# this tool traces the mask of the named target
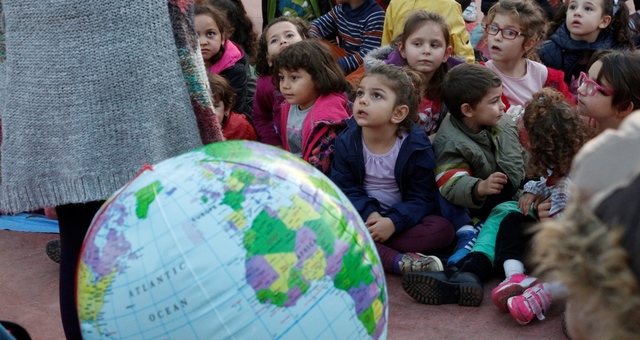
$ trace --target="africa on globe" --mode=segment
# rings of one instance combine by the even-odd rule
[[[388,304],[384,273],[374,245],[364,224],[344,194],[323,174],[290,153],[260,143],[243,141],[228,141],[210,144],[150,167],[113,195],[98,212],[84,241],[77,279],[78,310],[83,337],[87,339],[110,338],[155,338],[348,339],[385,339],[387,334]]]

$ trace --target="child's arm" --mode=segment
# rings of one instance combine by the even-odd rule
[[[257,83],[253,106],[253,111],[252,116],[255,128],[261,142],[267,144],[279,147],[283,147],[275,128],[274,116],[275,90],[271,82],[271,76],[262,76],[257,79]]]
[[[449,141],[439,144],[435,144],[438,156],[437,165],[435,172],[437,185],[442,195],[449,201],[454,204],[469,208],[479,209],[483,205],[487,194],[483,184],[482,192],[478,192],[479,186],[482,179],[473,176],[470,166],[460,150],[455,147],[455,143]]]
[[[353,141],[343,134],[338,137],[335,143],[335,150],[333,160],[331,166],[331,179],[343,192],[349,199],[364,220],[368,221],[371,214],[375,212],[382,211],[380,205],[376,199],[368,196],[362,184],[362,180],[358,177],[365,169],[358,169],[358,163],[355,157],[350,160],[349,155],[354,153],[348,152],[353,149]]]
[[[362,40],[358,52],[338,59],[339,64],[347,75],[357,69],[363,62],[364,58],[370,51],[380,47],[385,16],[384,12],[380,11],[371,14],[363,21],[365,24],[362,30]],[[342,32],[341,36],[350,36],[351,32]]]
[[[523,214],[528,215],[532,204],[536,206],[543,200],[550,195],[550,192],[546,186],[546,182],[544,178],[539,179],[541,180],[535,181],[531,180],[525,184],[523,189],[525,193],[522,196],[518,201],[518,206]]]
[[[337,35],[338,31],[337,29],[338,27],[336,19],[335,9],[332,9],[330,12],[323,15],[311,23],[309,28],[309,32],[312,36],[327,39],[333,38]]]
[[[549,211],[549,217],[556,219],[562,217],[566,206],[570,191],[570,183],[569,178],[565,176],[558,180],[558,181],[552,188],[550,197],[551,201],[551,207]]]

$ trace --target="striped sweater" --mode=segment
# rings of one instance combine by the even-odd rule
[[[384,10],[373,0],[366,0],[363,4],[353,9],[346,3],[340,4],[336,6],[328,13],[319,18],[312,23],[310,29],[311,35],[327,39],[337,38],[339,45],[347,54],[347,56],[339,59],[339,64],[346,73],[350,73],[359,67],[363,62],[364,56],[370,51],[379,47],[381,43],[385,14]]]

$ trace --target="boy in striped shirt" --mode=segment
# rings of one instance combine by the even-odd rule
[[[385,12],[375,0],[336,0],[337,4],[331,11],[317,19],[311,24],[310,31],[311,35],[329,40],[336,39],[339,46],[332,45],[332,50],[345,74],[349,74],[358,68],[363,62],[364,56],[370,51],[380,46],[385,16]]]

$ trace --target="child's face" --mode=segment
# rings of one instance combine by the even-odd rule
[[[407,116],[401,117],[396,115],[396,93],[388,86],[381,76],[377,75],[363,77],[356,91],[356,98],[353,104],[353,115],[356,121],[359,126],[373,128],[392,125],[393,124],[398,124]]]
[[[489,89],[481,101],[476,105],[475,109],[470,107],[470,105],[466,104],[462,105],[468,105],[466,110],[463,109],[466,119],[464,120],[466,125],[474,132],[478,132],[487,127],[497,126],[504,113],[505,105],[501,102],[502,90],[502,84],[501,86]]]
[[[594,42],[597,38],[600,31],[608,26],[611,21],[611,16],[604,14],[602,0],[571,0],[568,5],[566,16],[566,26],[573,40],[580,41]]]
[[[286,47],[292,44],[303,40],[302,36],[300,35],[296,26],[290,22],[285,21],[279,22],[271,26],[265,33],[267,45],[267,52],[268,56],[272,56],[278,53]]]
[[[487,34],[490,55],[492,60],[497,61],[511,61],[521,59],[526,51],[525,48],[526,37],[523,35],[517,35],[514,40],[505,39],[504,36],[505,35],[504,31],[500,31],[495,35]],[[500,14],[496,14],[491,24],[503,30],[507,29],[518,32],[522,32],[522,29],[517,21],[509,15]]]
[[[214,113],[215,114],[218,121],[221,126],[223,125],[224,118],[230,114],[230,109],[232,108],[225,108],[223,101],[218,98],[214,97],[212,97]]]
[[[299,106],[300,110],[304,110],[312,106],[319,96],[315,88],[315,83],[311,75],[306,70],[302,69],[291,71],[284,69],[279,69],[279,90],[288,102],[290,104]]]
[[[222,45],[224,44],[225,40],[222,36],[220,31],[215,21],[210,16],[203,14],[195,15],[195,26],[198,36],[198,40],[200,45],[202,56],[205,61],[208,61],[220,51]]]
[[[442,30],[438,24],[434,22],[427,22],[407,38],[405,43],[399,43],[398,47],[401,55],[406,60],[408,65],[419,72],[423,73],[428,79],[440,67],[442,63],[446,62],[450,55],[452,50],[451,46],[446,46],[445,39]]]
[[[578,88],[578,105],[577,110],[582,115],[594,118],[598,123],[602,124],[616,117],[616,111],[612,104],[612,96],[606,95],[600,91],[596,92],[596,94],[592,96],[588,96],[586,83]],[[599,72],[602,67],[602,62],[599,60],[594,62],[588,71],[589,79],[596,81]],[[599,85],[607,89],[611,89],[610,85],[604,77],[600,80]]]

